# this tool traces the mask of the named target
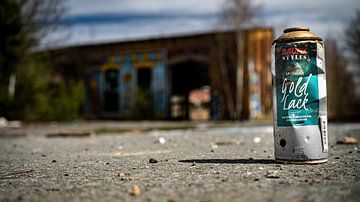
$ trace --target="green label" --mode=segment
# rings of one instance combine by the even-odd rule
[[[317,43],[299,43],[277,44],[275,48],[275,78],[277,109],[277,120],[278,126],[295,126],[318,125],[319,109],[318,73],[316,60],[317,52]]]

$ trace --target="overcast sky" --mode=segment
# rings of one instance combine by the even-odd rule
[[[225,0],[101,0],[66,0],[67,13],[63,21],[63,27],[56,32],[50,35],[44,42],[51,41],[53,45],[60,46],[83,44],[89,44],[137,39],[206,32],[219,28],[220,24],[219,18],[222,6]],[[296,1],[292,0],[254,0],[254,4],[262,5],[263,11],[255,19],[256,24],[273,27],[278,35],[283,28],[291,26],[305,25],[310,27],[313,32],[324,38],[331,36],[341,39],[344,39],[343,30],[350,19],[354,17],[356,9],[360,10],[360,0],[300,0]]]

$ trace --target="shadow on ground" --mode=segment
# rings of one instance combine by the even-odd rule
[[[179,162],[184,163],[197,163],[202,164],[200,163],[209,164],[276,164],[276,162],[275,160],[267,159],[188,159],[184,160],[179,160]]]

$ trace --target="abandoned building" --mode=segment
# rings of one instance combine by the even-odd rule
[[[86,89],[86,99],[84,105],[85,118],[94,119],[183,119],[202,120],[244,119],[260,118],[271,114],[272,105],[270,64],[271,60],[270,49],[274,36],[271,28],[250,28],[239,31],[223,31],[181,36],[164,37],[144,40],[125,41],[112,43],[73,46],[56,50],[57,68],[63,69],[70,74],[75,71],[82,75]]]

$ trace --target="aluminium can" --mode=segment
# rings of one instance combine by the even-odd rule
[[[273,42],[271,53],[272,54],[271,69],[273,80],[273,105],[274,145],[275,159],[279,162],[304,164],[313,163],[323,163],[327,161],[328,155],[328,138],[327,115],[326,78],[324,46],[321,38],[310,32],[309,28],[305,27],[292,27],[284,30],[284,33]]]

